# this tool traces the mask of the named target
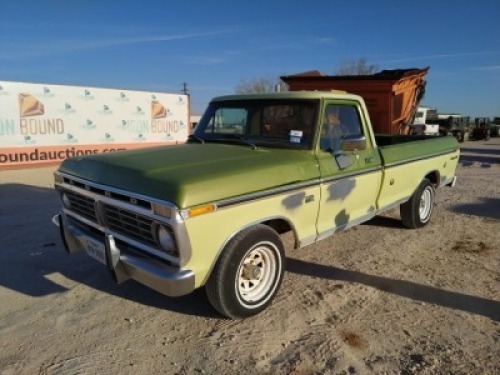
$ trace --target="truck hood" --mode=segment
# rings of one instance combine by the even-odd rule
[[[174,203],[179,208],[185,208],[295,183],[311,180],[319,176],[319,170],[314,161],[315,157],[313,151],[278,149],[252,149],[248,146],[219,144],[185,144],[173,146],[165,146],[66,159],[60,166],[59,171],[92,182]]]

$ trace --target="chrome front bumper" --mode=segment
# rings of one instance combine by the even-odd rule
[[[142,284],[165,295],[173,297],[185,295],[190,293],[194,290],[195,280],[194,271],[186,270],[181,271],[148,257],[138,256],[123,252],[117,245],[113,236],[108,234],[103,236],[103,241],[105,252],[105,263],[111,274],[114,281],[120,283],[129,279],[133,279]],[[61,237],[66,251],[71,254],[85,250],[84,240],[89,236],[77,227],[69,223],[61,213],[53,217],[52,221],[59,229]]]

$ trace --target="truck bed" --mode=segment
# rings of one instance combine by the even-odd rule
[[[377,205],[379,209],[387,208],[396,203],[401,203],[409,199],[424,177],[429,179],[436,187],[444,186],[452,182],[458,160],[459,148],[456,138],[449,136],[433,136],[375,135],[383,166],[383,179]]]
[[[408,135],[396,135],[376,134],[375,139],[377,144],[385,167],[400,163],[406,161],[416,160],[446,153],[450,153],[458,148],[458,145],[455,138],[450,136]]]

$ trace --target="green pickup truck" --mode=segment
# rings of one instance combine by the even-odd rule
[[[459,149],[455,137],[374,135],[363,98],[343,92],[286,92],[267,94],[225,96],[213,99],[197,127],[186,144],[72,158],[64,161],[55,174],[55,186],[62,203],[62,212],[52,219],[59,228],[66,249],[70,254],[83,250],[106,266],[117,283],[133,279],[167,296],[180,296],[204,286],[210,303],[223,315],[236,319],[257,314],[269,305],[278,291],[286,266],[281,234],[293,233],[295,248],[301,248],[368,220],[389,209],[399,205],[403,225],[409,228],[422,227],[429,222],[435,202],[435,188],[454,185]]]

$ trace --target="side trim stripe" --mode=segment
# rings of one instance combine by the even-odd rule
[[[457,151],[458,150],[453,150],[451,151],[445,151],[437,153],[435,153],[431,155],[427,155],[423,157],[418,157],[402,160],[404,161],[399,161],[385,164],[385,169],[398,166],[408,164],[412,162],[417,161],[427,160],[438,156],[449,155]]]
[[[221,208],[237,204],[255,200],[271,196],[303,189],[318,185],[321,183],[319,178],[307,182],[295,183],[276,188],[273,188],[265,191],[247,194],[242,196],[227,199],[215,202],[216,206],[219,208]]]
[[[322,184],[366,174],[382,170],[381,166],[376,167],[354,172],[331,177],[326,179],[318,178],[307,182],[295,183],[284,186],[263,191],[249,194],[216,202],[215,203],[218,208],[222,208],[230,206],[276,195],[296,191],[315,186],[319,186]]]
[[[280,194],[287,193],[311,187],[344,179],[363,175],[411,163],[417,161],[427,160],[439,156],[448,155],[458,151],[456,150],[449,150],[420,157],[412,158],[388,164],[384,166],[378,166],[336,176],[332,176],[327,178],[318,178],[307,182],[293,183],[288,185],[259,192],[243,195],[239,197],[232,198],[215,202],[218,208],[222,208],[237,204],[243,203]]]

